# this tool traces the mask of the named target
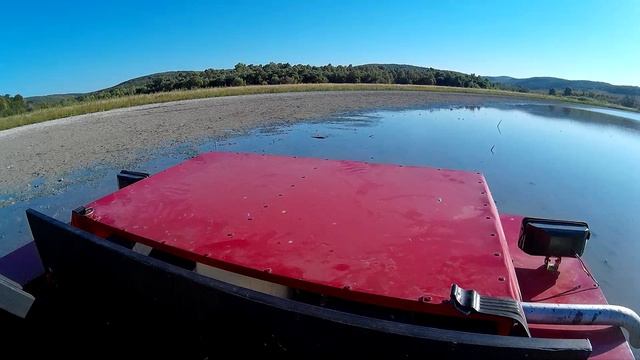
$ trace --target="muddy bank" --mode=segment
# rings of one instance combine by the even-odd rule
[[[141,106],[78,116],[7,130],[0,132],[0,194],[17,193],[33,190],[34,182],[40,179],[64,181],[63,176],[70,171],[96,165],[125,166],[142,159],[160,148],[205,139],[228,137],[256,127],[280,124],[366,109],[442,106],[486,105],[495,101],[517,101],[512,98],[444,93],[388,91],[329,92],[252,95],[191,100]]]

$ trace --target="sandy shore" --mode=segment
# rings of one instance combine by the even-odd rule
[[[13,193],[28,190],[30,181],[40,177],[48,179],[61,177],[70,171],[98,164],[117,166],[129,164],[146,152],[148,154],[159,148],[202,139],[220,138],[260,126],[286,123],[366,109],[393,108],[418,106],[479,105],[507,99],[501,97],[428,92],[378,91],[359,91],[355,92],[324,92],[253,95],[190,100],[120,109],[78,116],[6,130],[0,132],[0,193]]]

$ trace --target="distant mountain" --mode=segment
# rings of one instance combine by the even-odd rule
[[[68,93],[66,94],[53,94],[49,95],[37,96],[27,97],[26,100],[32,103],[37,105],[47,103],[56,103],[68,100],[72,100],[79,96],[84,95],[83,93]]]
[[[97,92],[107,91],[109,90],[121,88],[128,88],[143,87],[153,82],[157,78],[185,77],[195,73],[199,73],[199,71],[167,71],[143,76],[128,80],[111,87],[96,91]]]
[[[24,99],[35,105],[50,104],[60,103],[66,101],[73,101],[80,97],[121,88],[130,88],[143,87],[153,82],[154,79],[159,78],[179,76],[186,76],[197,71],[168,71],[166,72],[156,73],[135,78],[128,80],[108,88],[86,93],[76,93],[56,94],[36,96],[27,97]]]
[[[584,80],[569,80],[552,77],[534,77],[521,79],[505,76],[487,76],[486,78],[493,83],[516,88],[521,88],[533,91],[542,91],[546,92],[550,89],[562,90],[566,88],[586,92],[603,93],[620,96],[640,96],[640,87],[634,86],[627,86],[613,85],[608,83]]]

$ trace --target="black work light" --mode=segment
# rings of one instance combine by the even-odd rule
[[[580,257],[584,252],[586,243],[590,236],[590,231],[587,223],[583,222],[555,220],[528,217],[523,219],[518,244],[519,248],[530,255],[539,256],[545,256],[545,264],[548,270],[557,270],[560,263],[561,257]],[[550,258],[554,257],[557,259],[554,265],[550,265]]]

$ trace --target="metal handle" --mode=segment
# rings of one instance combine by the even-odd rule
[[[528,323],[573,325],[609,325],[623,327],[629,332],[629,343],[635,348],[640,348],[640,316],[632,310],[625,307],[613,305],[594,305],[572,304],[560,304],[540,303],[522,302],[521,305]]]

